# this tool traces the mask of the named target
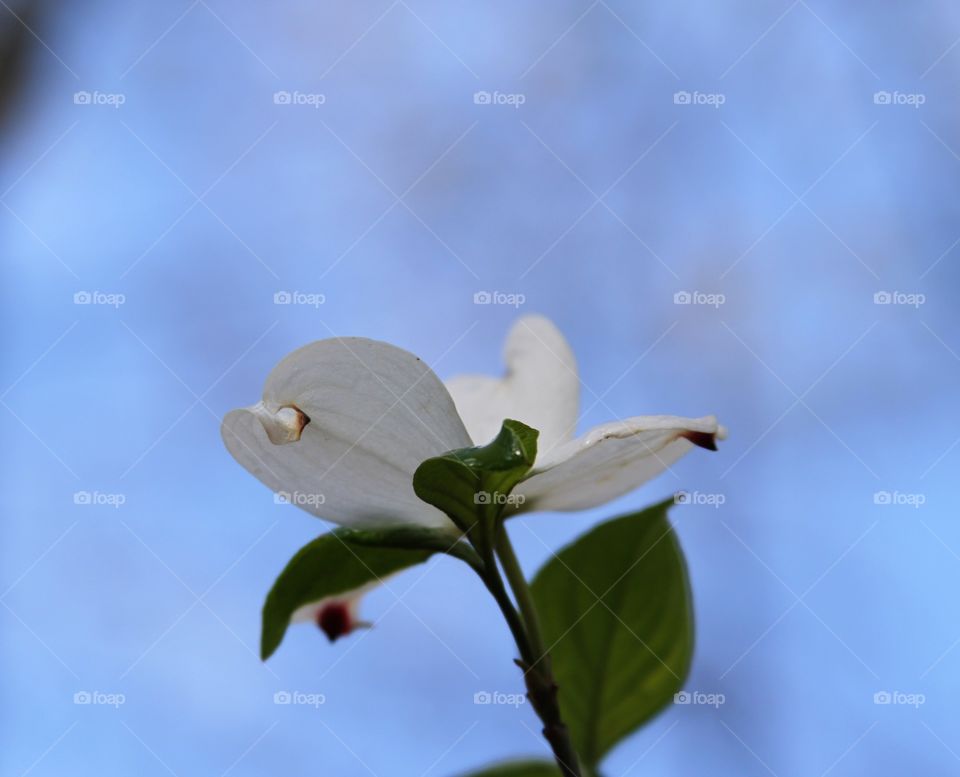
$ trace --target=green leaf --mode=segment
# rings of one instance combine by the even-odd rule
[[[293,613],[301,606],[329,597],[347,593],[398,571],[425,561],[436,552],[445,552],[458,543],[446,533],[421,530],[417,545],[411,545],[412,536],[402,531],[357,532],[340,529],[313,540],[296,553],[276,580],[265,601],[262,617],[261,656],[264,661],[273,654],[282,641]]]
[[[661,710],[681,687],[691,665],[694,633],[690,588],[682,550],[667,518],[667,507],[673,500],[603,523],[564,549],[542,568],[531,587],[552,661],[562,713],[583,763],[595,768],[605,754],[618,742]]]
[[[419,498],[446,513],[460,529],[470,532],[485,516],[499,515],[509,503],[511,491],[526,475],[532,467],[536,456],[538,431],[520,422],[508,419],[504,421],[498,436],[488,445],[455,450],[421,463],[414,474],[413,487]]]
[[[463,777],[560,777],[560,772],[558,768],[553,762],[529,760],[499,764],[477,772],[473,772]]]
[[[353,544],[384,548],[415,549],[444,553],[466,562],[477,570],[482,566],[482,562],[474,549],[467,543],[463,541],[460,532],[453,529],[447,531],[415,526],[398,526],[389,528],[372,530],[353,530],[341,529],[337,534]]]

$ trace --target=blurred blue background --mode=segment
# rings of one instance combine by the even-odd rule
[[[183,1],[3,6],[3,36],[23,47],[20,67],[7,66],[0,166],[2,517],[2,773],[14,775],[452,775],[508,756],[545,753],[531,710],[473,704],[478,690],[519,691],[510,640],[489,598],[469,574],[446,558],[396,579],[365,602],[374,631],[331,646],[308,627],[293,631],[269,665],[256,658],[261,600],[282,565],[324,526],[273,497],[223,451],[218,418],[259,398],[264,376],[285,353],[313,339],[348,334],[387,340],[418,353],[444,378],[463,371],[499,373],[501,341],[515,316],[536,311],[554,318],[577,352],[584,387],[582,428],[638,413],[717,414],[731,431],[719,454],[696,451],[659,480],[599,511],[525,518],[512,529],[528,571],[593,523],[684,489],[724,496],[723,506],[680,505],[671,512],[689,559],[699,627],[690,689],[725,695],[723,706],[674,705],[611,754],[607,775],[764,775],[957,774],[960,640],[958,496],[960,350],[957,311],[960,171],[960,9],[948,2],[631,3],[609,0],[524,4],[393,0],[346,4]],[[323,707],[273,704],[282,690],[324,694]],[[479,290],[525,295],[523,306],[473,304]],[[123,694],[124,704],[74,704],[75,693]],[[280,291],[322,295],[322,304],[273,304]],[[881,692],[922,695],[922,703],[873,703]],[[90,505],[73,503],[77,492],[97,493]]]

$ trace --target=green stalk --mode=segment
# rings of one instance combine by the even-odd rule
[[[545,664],[547,672],[550,671],[549,660],[543,639],[538,617],[531,592],[505,527],[501,526],[497,539],[496,552],[518,605],[525,625],[531,648],[534,652],[533,665]]]
[[[526,629],[509,596],[498,571],[492,549],[481,553],[484,563],[484,569],[480,576],[487,588],[493,596],[505,618],[519,650],[522,658],[526,662],[534,661],[534,652],[530,645]]]
[[[543,735],[552,748],[556,761],[564,777],[581,777],[579,761],[560,711],[558,699],[558,688],[553,676],[548,653],[545,647],[532,594],[507,533],[505,526],[501,524],[497,533],[496,552],[519,607],[525,633],[529,643],[530,656],[523,655],[523,661],[518,663],[524,671],[524,677],[532,705],[543,723]]]

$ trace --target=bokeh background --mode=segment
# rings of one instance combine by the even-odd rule
[[[376,629],[331,647],[309,627],[293,631],[269,665],[256,658],[261,597],[292,553],[325,527],[273,498],[224,453],[217,428],[225,411],[258,400],[264,376],[282,355],[312,339],[349,334],[388,340],[418,353],[444,378],[465,371],[499,373],[501,340],[517,315],[538,311],[555,319],[578,353],[583,385],[582,427],[639,413],[717,414],[732,433],[717,455],[697,450],[659,480],[601,510],[518,520],[513,533],[528,571],[593,523],[684,489],[724,497],[722,506],[680,505],[671,512],[691,564],[699,645],[688,689],[725,695],[723,706],[675,705],[618,748],[607,762],[607,775],[765,775],[956,774],[960,757],[960,534],[956,474],[960,456],[960,338],[957,315],[960,166],[960,9],[945,1],[855,3],[818,0],[678,3],[574,0],[537,4],[381,0],[349,4],[202,1],[47,4],[5,2],[0,9],[3,55],[0,170],[2,514],[0,772],[12,775],[453,775],[507,756],[544,753],[530,709],[474,705],[475,692],[520,690],[508,635],[481,586],[447,558],[395,579],[365,604]],[[277,691],[324,694],[323,706],[273,704]],[[75,693],[123,694],[123,705],[73,703]],[[520,303],[473,304],[482,291],[524,296]],[[300,292],[292,304],[274,304],[277,292]]]

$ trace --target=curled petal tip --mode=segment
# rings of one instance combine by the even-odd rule
[[[310,422],[309,417],[298,408],[292,405],[284,406],[272,411],[261,402],[251,408],[263,427],[271,443],[279,446],[300,440],[303,428]]]

